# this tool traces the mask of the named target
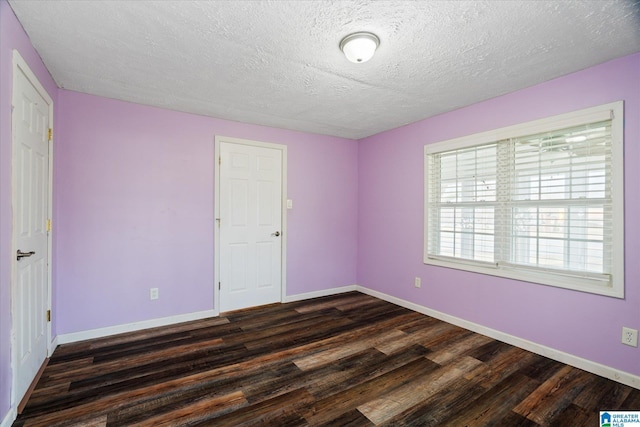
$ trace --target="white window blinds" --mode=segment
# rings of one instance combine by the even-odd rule
[[[510,271],[522,271],[523,280],[535,281],[535,275],[564,283],[587,283],[591,286],[611,287],[613,283],[615,245],[621,242],[614,242],[615,230],[613,175],[614,161],[612,138],[613,116],[609,110],[588,115],[589,122],[574,125],[577,120],[564,121],[572,126],[524,135],[514,129],[516,136],[470,146],[457,140],[448,151],[441,142],[436,149],[426,150],[426,220],[425,263],[453,263]],[[537,121],[535,125],[525,129],[541,129]],[[487,140],[485,133],[480,140]]]
[[[499,179],[510,183],[502,221],[508,223],[502,244],[509,248],[509,255],[504,261],[508,264],[559,270],[567,274],[580,274],[609,281],[611,252],[612,217],[611,180],[611,120],[515,139],[508,142],[510,153],[504,160],[507,164]]]
[[[429,155],[430,172],[429,229],[433,231],[429,236],[429,255],[458,258],[492,263],[496,261],[495,252],[497,201],[498,159],[497,158],[498,144],[494,143],[485,145]]]

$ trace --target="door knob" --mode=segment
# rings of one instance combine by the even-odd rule
[[[271,234],[271,235],[276,237],[280,236],[280,232],[279,231],[275,231],[277,232]]]
[[[17,260],[19,260],[24,257],[29,257],[35,254],[35,252],[34,251],[26,252],[22,252],[21,250],[17,250]]]

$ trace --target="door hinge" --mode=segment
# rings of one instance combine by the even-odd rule
[[[218,283],[219,287],[219,290],[221,290],[221,282]]]
[[[46,231],[49,232],[51,232],[52,228],[52,223],[51,219],[47,219],[46,227]]]
[[[221,165],[221,156],[219,156],[219,160],[218,164]]]
[[[52,141],[53,133],[53,132],[52,128],[49,128],[48,131],[48,141]]]
[[[51,310],[47,310],[46,314],[47,318],[47,322],[51,322]]]

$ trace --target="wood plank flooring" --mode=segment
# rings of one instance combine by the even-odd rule
[[[287,304],[278,304],[228,313],[220,317],[60,346],[56,349],[25,408],[13,426],[251,426],[256,425],[299,426],[598,426],[598,410],[640,410],[640,391],[366,295],[354,292]]]

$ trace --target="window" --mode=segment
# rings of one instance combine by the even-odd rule
[[[624,297],[623,138],[623,102],[619,102],[541,120],[425,146],[425,226],[424,263],[466,270],[618,297]]]

